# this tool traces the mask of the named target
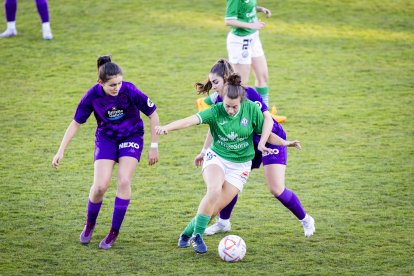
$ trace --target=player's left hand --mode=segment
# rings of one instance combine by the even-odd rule
[[[271,17],[272,14],[270,10],[266,8],[262,7],[262,11],[266,16],[267,18]]]
[[[168,134],[168,130],[166,130],[165,126],[155,126],[155,130],[157,135],[161,135]]]
[[[158,148],[150,148],[150,149],[148,153],[148,163],[149,165],[153,165],[157,163],[158,161]]]
[[[259,151],[261,151],[263,153],[270,153],[271,151],[271,149],[266,147],[265,144],[259,143],[257,147]]]
[[[301,150],[301,148],[300,141],[296,140],[292,141],[285,141],[287,142],[286,146],[289,147],[295,147],[296,149]]]

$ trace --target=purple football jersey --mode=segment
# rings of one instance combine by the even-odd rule
[[[140,135],[144,135],[144,124],[140,115],[140,111],[149,117],[156,109],[155,104],[142,92],[131,83],[123,81],[122,86],[117,96],[106,95],[103,90],[99,82],[91,88],[85,93],[78,106],[73,119],[80,124],[85,123],[93,111],[97,123],[96,136],[103,136],[119,140],[136,134]]]

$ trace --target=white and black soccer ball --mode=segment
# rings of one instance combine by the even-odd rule
[[[228,235],[221,240],[218,247],[218,251],[221,258],[223,260],[227,262],[237,262],[241,260],[242,260],[246,253],[247,248],[245,243],[243,239],[240,237],[236,235]]]

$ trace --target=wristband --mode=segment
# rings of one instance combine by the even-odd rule
[[[150,148],[158,148],[158,143],[151,143]]]
[[[205,154],[207,150],[208,149],[203,148],[200,153],[203,154]]]

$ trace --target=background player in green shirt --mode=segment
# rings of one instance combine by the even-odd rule
[[[257,12],[263,12],[267,17],[271,17],[271,11],[265,8],[256,5],[256,0],[226,0],[225,24],[231,27],[231,31],[227,35],[227,48],[229,60],[234,67],[235,71],[241,75],[243,84],[248,84],[251,69],[253,69],[255,76],[255,83],[256,89],[262,97],[267,106],[269,103],[268,72],[267,63],[259,35],[259,30],[265,27],[265,23],[258,20]]]
[[[175,121],[167,125],[155,127],[157,134],[166,134],[170,131],[186,128],[198,124],[208,124],[213,138],[213,143],[210,149],[205,154],[202,174],[208,190],[199,205],[197,213],[181,234],[178,243],[179,248],[189,247],[191,242],[196,253],[207,253],[207,247],[202,238],[209,221],[241,191],[248,178],[251,168],[251,162],[255,153],[253,142],[253,133],[262,134],[257,148],[264,153],[270,150],[265,146],[266,142],[276,145],[281,145],[300,148],[300,141],[286,141],[271,132],[271,128],[266,127],[262,129],[264,120],[262,112],[256,104],[250,101],[246,100],[245,89],[241,84],[241,77],[237,74],[233,74],[228,78],[222,103],[217,103],[212,107],[187,118]]]

